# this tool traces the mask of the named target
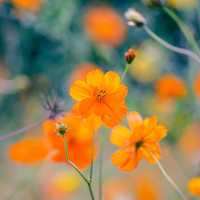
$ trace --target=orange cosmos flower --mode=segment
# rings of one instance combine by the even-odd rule
[[[161,78],[161,79],[157,81],[156,86],[156,92],[159,97],[163,99],[172,99],[184,97],[186,94],[186,87],[184,83],[181,79],[176,76],[172,74],[167,74],[162,77]]]
[[[12,160],[23,164],[36,164],[43,160],[48,154],[48,148],[46,143],[45,142],[44,138],[38,137],[34,137],[36,138],[29,138],[23,139],[16,143],[10,146],[9,151],[9,155]]]
[[[93,41],[109,45],[110,46],[117,46],[122,43],[125,37],[126,30],[126,26],[125,24],[119,15],[112,9],[108,7],[102,6],[101,7],[97,7],[91,8],[88,10],[86,15],[84,19],[84,23],[86,31],[91,39]]]
[[[85,80],[80,80],[76,81],[71,85],[70,90],[70,94],[73,99],[78,102],[77,106],[80,112],[81,113],[87,116],[92,115],[90,114],[95,114],[101,118],[102,122],[104,122],[107,126],[112,127],[119,123],[126,113],[127,109],[125,103],[125,98],[127,94],[127,87],[123,84],[122,84],[119,76],[117,73],[110,71],[104,74],[101,70],[93,70],[87,74]]]
[[[196,77],[194,81],[193,86],[195,94],[197,97],[198,98],[200,99],[200,72],[199,72]]]
[[[200,197],[200,177],[195,177],[197,178],[193,178],[189,181],[188,186],[188,188],[190,192],[192,195]]]
[[[75,165],[81,169],[83,169],[90,165],[91,161],[96,155],[96,147],[94,143],[94,134],[98,127],[96,125],[91,118],[85,119],[73,113],[68,113],[62,117],[55,119],[50,119],[44,122],[43,127],[44,133],[49,145],[52,150],[56,151],[52,159],[57,162],[66,162],[66,157],[64,147],[64,139],[66,139],[68,143],[68,152],[69,160],[73,162]],[[63,137],[61,135],[64,130]]]
[[[132,169],[136,168],[139,162],[142,158],[146,159],[150,163],[154,163],[156,162],[154,158],[155,156],[158,160],[160,157],[160,150],[159,141],[166,136],[166,128],[162,125],[158,124],[155,116],[149,118],[143,119],[137,112],[133,112],[128,114],[128,121],[130,129],[123,126],[119,126],[115,127],[112,131],[111,137],[110,139],[113,144],[117,145],[120,149],[112,155],[112,160],[113,164],[117,166],[120,170],[127,171],[134,170]]]
[[[12,4],[13,3],[15,7],[25,10],[34,11],[38,11],[42,3],[42,0],[12,0]]]

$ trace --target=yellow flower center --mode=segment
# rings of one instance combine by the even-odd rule
[[[102,102],[102,101],[106,95],[106,91],[104,90],[100,90],[98,91],[97,92],[96,97],[97,101]]]

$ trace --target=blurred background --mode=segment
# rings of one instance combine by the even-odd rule
[[[68,94],[69,85],[75,80],[84,77],[87,72],[97,67],[107,70],[115,70],[122,73],[127,64],[124,58],[124,53],[130,48],[134,48],[136,52],[136,58],[130,66],[125,81],[129,88],[129,93],[127,101],[130,110],[136,110],[146,116],[153,114],[158,115],[159,120],[168,127],[169,132],[162,149],[163,158],[162,162],[181,187],[187,190],[186,186],[189,178],[200,174],[200,111],[199,107],[200,87],[200,65],[184,56],[176,54],[164,48],[149,38],[142,28],[129,28],[124,18],[124,13],[129,7],[133,7],[140,11],[146,18],[150,27],[161,37],[172,44],[193,50],[192,48],[175,22],[164,10],[158,7],[151,6],[151,0],[38,0],[0,0],[0,135],[4,135],[12,131],[33,123],[46,115],[42,106],[43,96],[49,95],[54,96],[64,102],[64,106],[67,110],[73,104]],[[10,144],[23,137],[22,134],[4,141],[0,141],[0,200],[40,200],[88,199],[88,195],[84,185],[74,172],[62,165],[48,164],[27,167],[17,164],[10,160],[7,154],[7,150]],[[130,174],[118,172],[110,163],[110,148],[104,150],[105,154],[103,187],[105,200],[151,200],[178,199],[173,190],[167,184],[156,167],[143,164],[136,170]],[[164,4],[179,16],[193,34],[198,46],[200,38],[200,0],[166,0]],[[24,134],[37,134],[41,131],[39,127]]]

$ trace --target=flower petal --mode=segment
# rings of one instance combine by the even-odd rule
[[[143,120],[140,114],[136,112],[129,112],[127,115],[128,123],[129,127],[133,130],[136,126],[140,125],[143,121]]]
[[[102,84],[103,80],[104,73],[103,75],[103,73],[100,69],[96,69],[91,71],[87,74],[86,79],[86,81],[89,86],[95,87],[95,88],[100,86]]]
[[[76,81],[71,85],[70,90],[69,92],[71,97],[75,100],[80,101],[88,98],[91,97],[91,89],[89,87],[84,81],[79,80],[77,81]]]
[[[110,139],[111,143],[116,145],[119,146],[124,146],[129,143],[129,138],[130,140],[131,133],[128,128],[122,126],[118,126],[114,128],[111,133]]]

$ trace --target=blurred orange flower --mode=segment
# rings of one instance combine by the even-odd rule
[[[40,6],[41,8],[42,0],[12,0],[13,5],[17,7],[18,8],[31,11],[35,11],[39,10]]]
[[[184,83],[181,79],[176,76],[172,74],[167,74],[163,76],[156,82],[156,92],[157,96],[164,100],[167,99],[167,100],[171,99],[180,98],[185,96],[187,91],[186,92],[186,87]]]
[[[188,188],[190,192],[192,195],[200,197],[200,177],[196,177],[194,178],[193,178],[189,181],[188,186]]]
[[[127,94],[128,89],[125,85],[121,83],[120,77],[117,73],[110,71],[104,74],[102,71],[97,69],[90,72],[86,76],[85,80],[80,80],[76,81],[71,85],[70,90],[70,94],[73,99],[78,102],[77,109],[83,114],[87,116],[92,115],[90,114],[95,114],[101,118],[102,122],[104,122],[107,126],[112,127],[118,124],[125,114],[126,114],[127,110],[125,103],[125,98]]]
[[[98,68],[95,64],[89,63],[81,63],[81,64],[77,66],[70,76],[70,83],[71,83],[77,80],[85,79],[88,72],[92,71],[93,70]]]
[[[125,37],[126,30],[126,26],[121,17],[112,9],[108,7],[103,6],[99,7],[90,8],[85,16],[84,20],[84,24],[86,31],[91,39],[93,41],[109,45],[110,46],[117,46],[122,43]]]
[[[194,92],[196,96],[196,97],[200,99],[200,72],[199,72],[196,77],[193,84]]]
[[[56,119],[50,119],[44,122],[43,127],[44,133],[49,145],[52,150],[56,151],[52,159],[57,162],[66,162],[66,159],[64,147],[64,139],[66,139],[68,143],[68,152],[69,160],[73,162],[75,165],[81,169],[83,169],[89,166],[92,160],[95,156],[97,150],[93,140],[95,131],[98,129],[96,125],[91,118],[84,119],[77,115],[72,113],[67,113],[66,115],[60,118]],[[64,134],[64,137],[61,137],[58,132],[58,125],[64,126],[67,134]]]
[[[36,164],[43,160],[48,154],[48,148],[46,143],[45,142],[44,138],[38,137],[34,137],[36,138],[29,138],[23,139],[16,143],[10,146],[9,151],[9,155],[11,159],[11,160],[15,161],[19,163],[26,164]]]
[[[159,141],[166,136],[167,129],[162,125],[158,124],[155,116],[149,118],[143,119],[139,114],[135,112],[128,113],[128,121],[130,129],[123,126],[119,126],[115,127],[112,131],[110,140],[112,144],[116,145],[121,148],[112,155],[112,163],[117,166],[120,170],[127,171],[134,170],[132,169],[136,168],[139,162],[142,158],[146,159],[150,163],[156,163],[155,156],[158,160],[160,157],[160,150]]]

